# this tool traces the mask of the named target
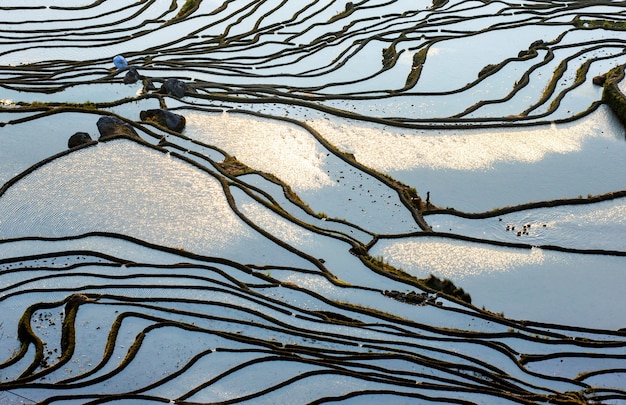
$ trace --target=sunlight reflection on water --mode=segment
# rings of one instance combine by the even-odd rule
[[[192,113],[186,115],[187,123],[186,133],[200,141],[215,145],[226,150],[236,156],[238,160],[258,170],[272,173],[293,187],[297,191],[317,189],[335,184],[322,168],[326,155],[321,147],[310,134],[296,126],[271,120],[225,113],[221,114],[204,114]]]
[[[487,273],[498,272],[506,272],[516,267],[528,265],[541,265],[544,261],[543,252],[539,249],[533,249],[529,251],[488,247],[457,241],[435,242],[428,242],[416,240],[407,240],[402,242],[388,243],[383,247],[377,248],[385,259],[389,258],[390,264],[402,268],[419,277],[426,277],[431,273],[455,280],[462,280],[467,277],[476,276]]]
[[[0,237],[14,237],[24,235],[61,236],[98,230],[123,233],[172,246],[206,250],[210,245],[217,252],[232,242],[249,238],[250,232],[233,213],[228,205],[220,184],[212,177],[194,167],[161,153],[150,150],[131,141],[110,141],[72,153],[45,165],[9,189],[1,200],[3,211],[14,213],[1,220]]]
[[[532,163],[539,161],[549,154],[565,154],[580,151],[584,142],[589,138],[601,136],[615,136],[601,116],[594,119],[588,119],[566,127],[548,126],[530,129],[446,130],[412,130],[392,128],[374,124],[366,126],[341,120],[316,120],[309,123],[321,132],[335,145],[354,154],[357,159],[364,164],[385,171],[409,170],[415,168],[423,168],[465,170],[485,170],[500,162]]]

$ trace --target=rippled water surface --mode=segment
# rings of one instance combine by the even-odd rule
[[[56,4],[8,0],[0,4],[0,375],[0,402],[9,404],[158,403],[525,403],[626,403],[624,287],[626,281],[625,130],[614,98],[624,100],[626,1],[611,1],[338,1],[66,1]],[[144,114],[159,108],[184,117],[184,129]],[[67,140],[78,131],[88,133],[92,141],[70,148]],[[101,118],[121,119],[113,137],[103,132]],[[120,54],[131,68],[113,64]],[[176,78],[181,90],[166,87]]]

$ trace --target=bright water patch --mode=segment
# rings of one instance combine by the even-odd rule
[[[141,146],[131,141],[112,141],[78,151],[54,160],[23,179],[8,190],[2,197],[3,211],[13,213],[2,221],[2,237],[14,237],[30,235],[63,236],[92,232],[97,230],[131,235],[151,242],[203,253],[217,252],[234,247],[243,239],[252,238],[251,234],[230,209],[218,182],[208,174],[184,164],[178,159]]]
[[[493,218],[479,219],[464,219],[457,217],[444,215],[428,216],[429,222],[435,231],[459,234],[476,238],[509,242],[514,243],[525,243],[538,246],[545,245],[553,245],[575,249],[589,250],[596,249],[601,250],[626,251],[626,245],[621,237],[626,229],[625,215],[626,207],[624,199],[615,200],[583,205],[566,205],[558,207],[532,209],[504,215]]]
[[[480,130],[443,129],[439,130],[417,130],[395,129],[388,126],[370,124],[364,125],[342,120],[316,120],[310,124],[342,150],[353,154],[359,162],[391,175],[416,188],[422,195],[430,191],[435,204],[476,212],[533,201],[601,194],[621,188],[626,169],[622,158],[624,147],[624,131],[609,111],[601,110],[581,121],[561,126],[548,126],[530,129]]]
[[[309,133],[293,125],[249,116],[224,113],[220,114],[187,114],[188,125],[186,133],[203,142],[215,145],[229,151],[242,162],[253,168],[271,173],[292,186],[297,191],[312,189],[316,190],[333,184],[328,175],[322,168],[326,160],[324,151],[316,143]]]
[[[510,318],[552,323],[565,319],[568,324],[580,326],[592,325],[597,328],[615,329],[624,328],[624,321],[616,313],[623,303],[620,291],[624,281],[623,258],[606,256],[584,255],[571,255],[539,249],[515,249],[442,239],[434,241],[407,238],[399,241],[390,240],[378,242],[371,254],[380,255],[392,264],[418,277],[427,277],[430,273],[455,280],[472,294],[473,305],[496,308]]]

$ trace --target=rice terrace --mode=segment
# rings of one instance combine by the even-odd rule
[[[300,0],[66,0],[1,0],[0,5],[0,403],[5,404],[381,404],[626,404],[626,9],[626,0],[535,0]]]

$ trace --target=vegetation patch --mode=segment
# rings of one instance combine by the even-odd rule
[[[395,46],[395,44],[391,44],[388,48],[383,48],[382,53],[382,63],[384,68],[391,68],[394,64],[395,61],[397,57],[397,52]]]
[[[432,3],[431,9],[435,9],[440,8],[444,6],[448,3],[449,0],[433,0]]]
[[[185,2],[177,14],[175,18],[177,19],[181,19],[186,17],[195,11],[199,6],[202,0],[186,0]]]
[[[599,19],[593,20],[584,20],[577,16],[573,21],[573,25],[577,28],[582,29],[595,29],[600,28],[610,30],[626,30],[626,21],[606,20]]]
[[[241,162],[237,160],[237,158],[233,156],[228,156],[221,162],[217,163],[222,170],[226,173],[232,176],[237,176],[252,173],[255,171],[248,166]]]
[[[488,64],[478,73],[478,77],[481,78],[492,74],[496,72],[498,69],[500,65],[498,64]]]
[[[354,4],[351,2],[347,2],[344,10],[338,13],[332,17],[328,20],[328,23],[331,23],[349,16],[354,12],[355,8]]]
[[[449,279],[441,279],[431,274],[428,278],[421,279],[411,275],[399,269],[384,261],[382,257],[376,258],[368,255],[365,259],[362,255],[361,258],[366,260],[366,264],[382,273],[394,276],[396,278],[402,279],[418,286],[425,290],[439,293],[449,297],[463,301],[467,303],[471,304],[471,296],[462,289],[458,287]]]
[[[618,85],[624,76],[624,66],[623,65],[613,69],[606,74],[603,89],[602,101],[608,105],[613,111],[615,113],[622,124],[626,125],[626,97],[620,90]]]
[[[413,58],[412,67],[405,84],[405,88],[412,88],[417,82],[421,74],[422,69],[424,62],[425,64],[428,48],[424,48],[414,54]]]
[[[434,290],[444,294],[458,298],[466,302],[471,303],[471,296],[467,293],[461,288],[456,286],[450,279],[441,279],[431,274],[428,278],[421,280],[426,286]]]

